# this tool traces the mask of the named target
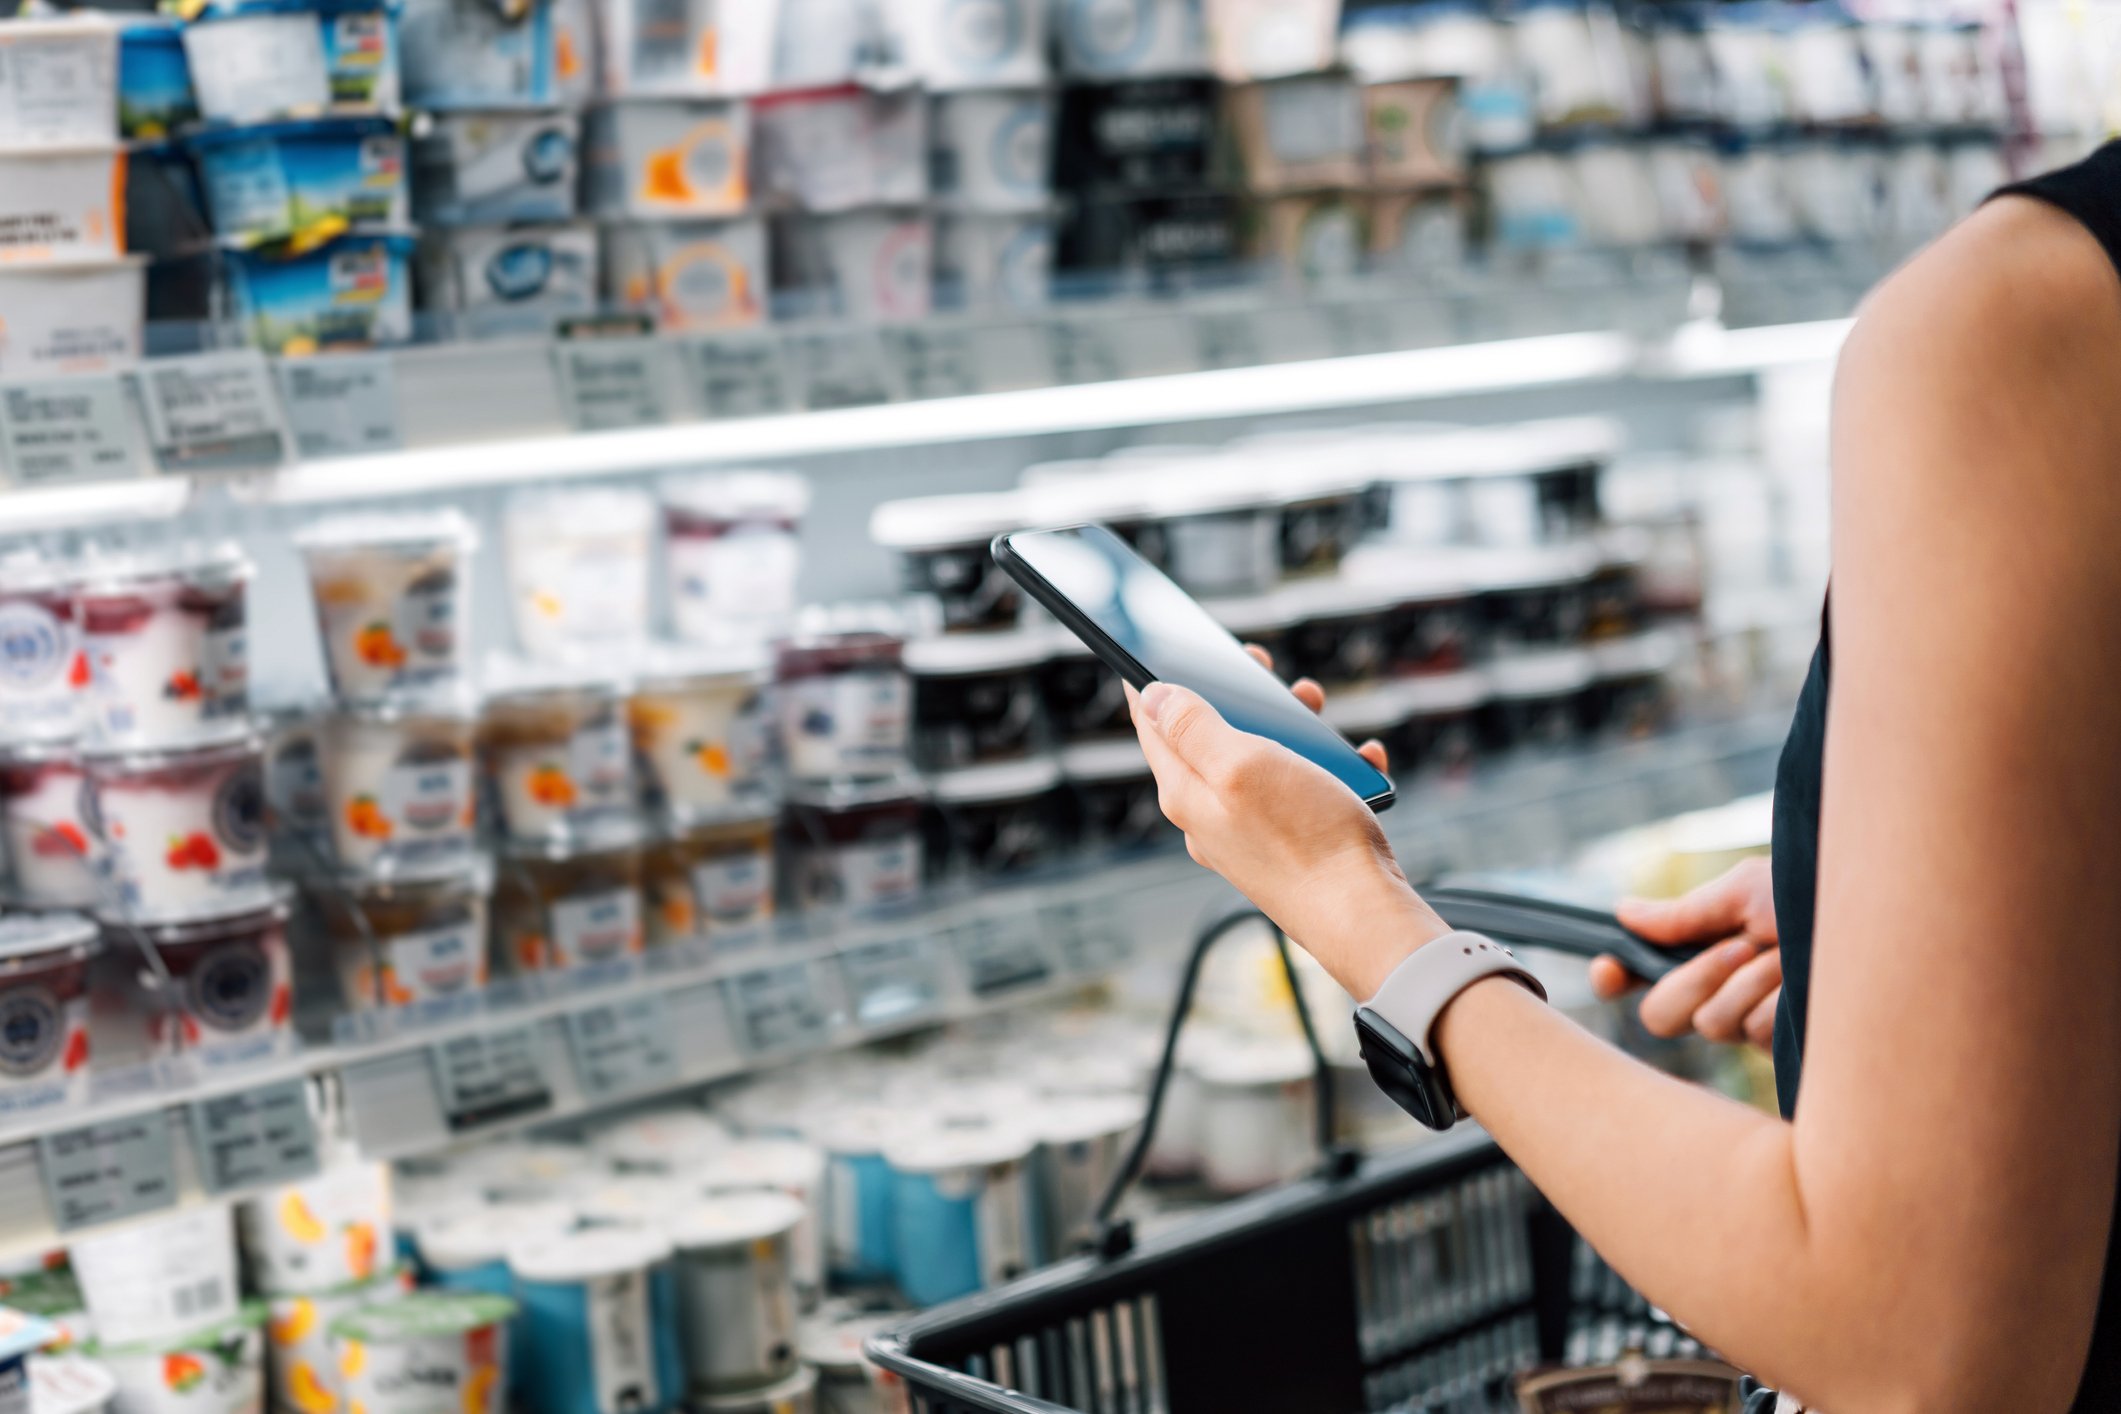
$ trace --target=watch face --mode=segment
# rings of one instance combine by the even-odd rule
[[[1376,1084],[1386,1096],[1425,1127],[1440,1130],[1449,1128],[1455,1120],[1455,1110],[1439,1075],[1429,1067],[1402,1034],[1365,1007],[1355,1013],[1355,1023],[1361,1054]]]

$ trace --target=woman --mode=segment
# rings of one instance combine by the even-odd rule
[[[1833,422],[1835,576],[1823,636],[1780,766],[1771,903],[1744,877],[1665,916],[1634,915],[1666,939],[1733,934],[1732,941],[1653,999],[1653,1024],[1763,1037],[1772,1021],[1784,1117],[1775,1118],[1659,1074],[1599,1042],[1505,977],[1472,982],[1444,1005],[1429,1037],[1461,1104],[1627,1279],[1701,1338],[1784,1393],[1781,1402],[1841,1414],[2121,1411],[2121,1284],[2112,1248],[2121,1121],[2121,677],[2121,143],[2072,168],[2007,191],[1888,279],[1867,302],[1839,360]],[[1323,771],[1268,741],[1233,730],[1192,692],[1157,683],[1136,699],[1136,723],[1167,813],[1185,832],[1192,856],[1239,887],[1360,999],[1445,927],[1406,882],[1368,810]]]

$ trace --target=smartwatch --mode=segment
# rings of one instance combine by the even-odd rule
[[[1354,1010],[1354,1024],[1362,1056],[1381,1091],[1426,1128],[1446,1130],[1464,1116],[1429,1037],[1444,1008],[1471,984],[1490,976],[1507,976],[1545,1000],[1545,988],[1502,944],[1475,932],[1453,931],[1419,948],[1390,973],[1374,996]]]

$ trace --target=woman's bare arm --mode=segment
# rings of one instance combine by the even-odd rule
[[[1606,1047],[1507,982],[1477,984],[1446,1011],[1435,1036],[1462,1100],[1571,1219],[1643,1291],[1741,1364],[1833,1414],[2064,1410],[2076,1387],[2099,1294],[2121,1138],[2121,811],[2121,424],[2121,283],[2091,237],[2056,212],[2013,200],[1992,206],[1901,273],[1870,304],[1843,357],[1837,393],[1835,638],[1814,968],[1803,1099],[1791,1125],[1659,1075]],[[1316,809],[1291,807],[1304,773],[1231,730],[1191,693],[1163,687],[1144,700],[1145,746],[1195,856],[1227,873],[1361,995],[1438,925],[1410,892],[1370,877],[1356,820],[1330,840]]]

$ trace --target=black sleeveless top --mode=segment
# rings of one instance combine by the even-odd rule
[[[1814,932],[1823,754],[1831,662],[1831,636],[1823,631],[1779,764],[1775,797],[1772,851],[1774,893],[1783,962],[1783,991],[1777,1014],[1773,1047],[1779,1102],[1786,1118],[1793,1112],[1801,1078]],[[2099,240],[2121,272],[2121,142],[2108,144],[2083,162],[2004,189],[1999,193],[2031,197],[2048,203],[2078,220]],[[2121,1194],[2117,1194],[2116,1220],[2110,1232],[2104,1278],[2089,1355],[2071,1414],[2108,1414],[2121,1409]]]

